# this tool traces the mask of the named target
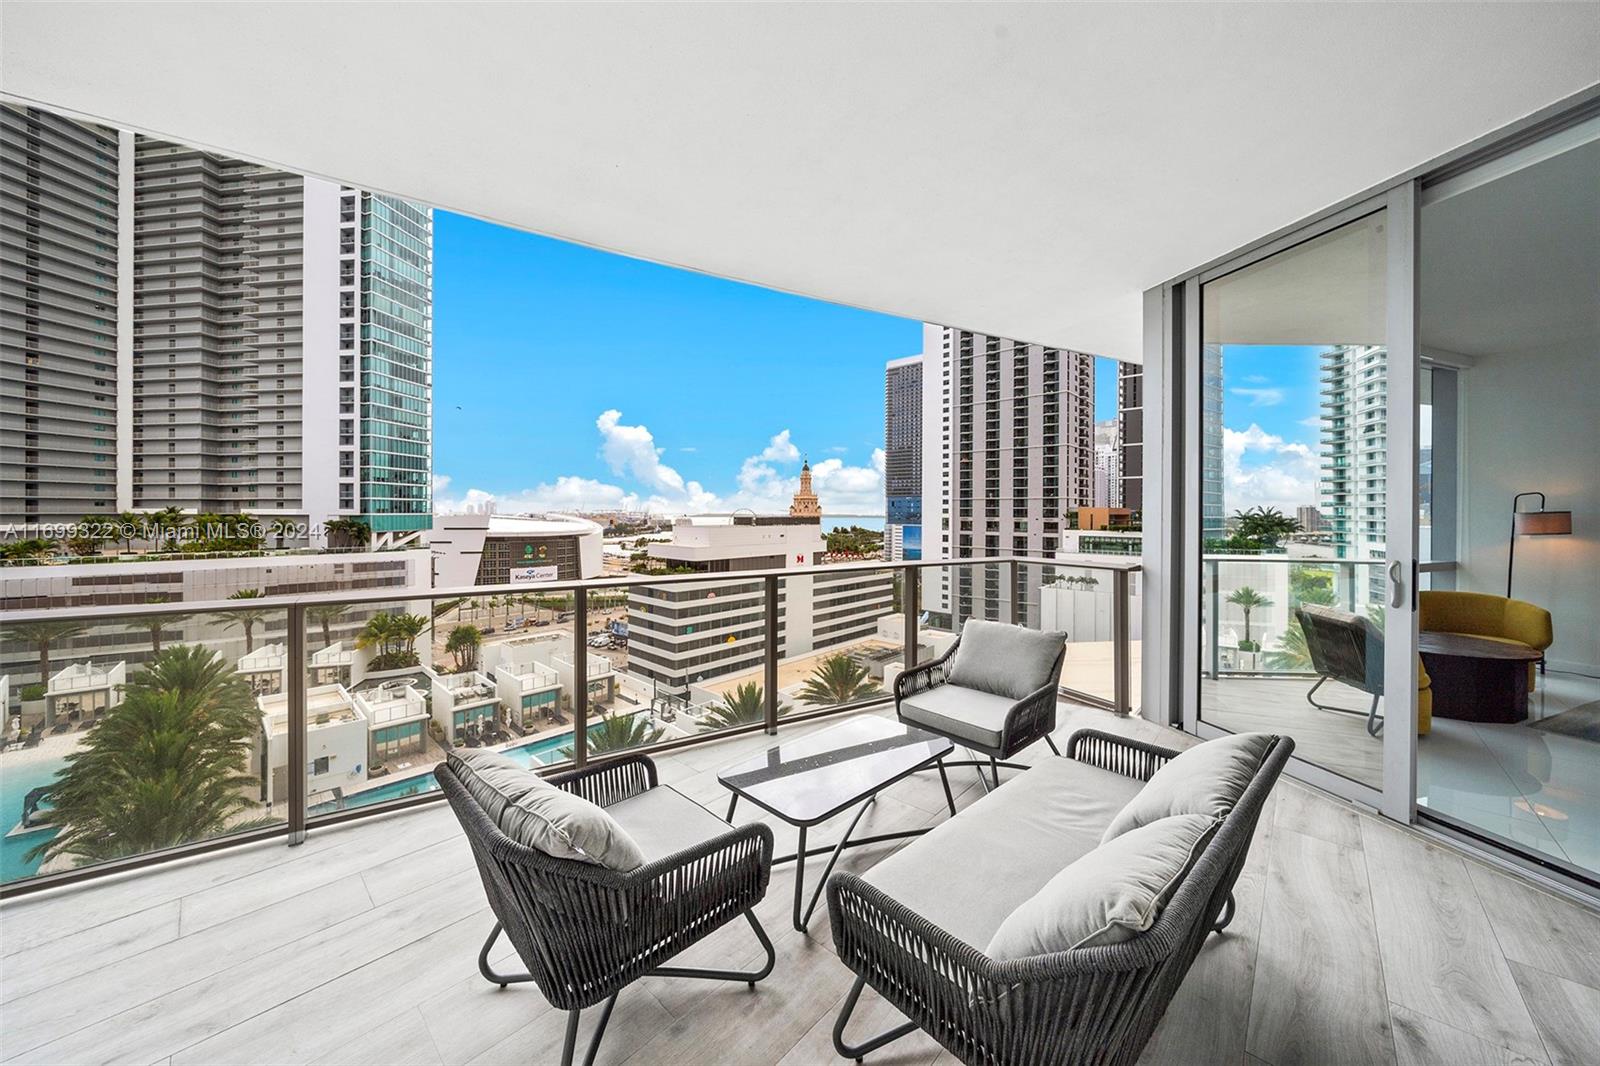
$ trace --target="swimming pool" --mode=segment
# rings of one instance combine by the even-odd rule
[[[342,799],[315,805],[308,809],[308,814],[317,815],[395,800],[437,790],[437,783],[431,772],[378,785],[345,795]],[[572,744],[574,733],[570,731],[547,737],[543,737],[503,749],[502,753],[527,765],[531,768],[551,764],[562,760],[561,750]],[[604,724],[598,723],[589,727],[591,736]]]
[[[64,757],[26,761],[11,761],[8,756],[0,759],[0,834],[8,833],[20,820],[25,796],[34,788],[50,784],[67,763]],[[6,882],[34,875],[42,864],[42,859],[25,860],[26,853],[52,838],[58,830],[50,829],[0,838],[0,881]]]

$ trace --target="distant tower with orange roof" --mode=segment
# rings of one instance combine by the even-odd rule
[[[821,514],[819,500],[812,487],[812,477],[808,459],[802,465],[799,488],[794,495],[789,512],[791,518],[815,518],[820,520]]]

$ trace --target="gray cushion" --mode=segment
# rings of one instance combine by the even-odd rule
[[[447,765],[496,826],[501,827],[506,808],[521,798],[527,791],[540,783],[539,778],[524,765],[497,751],[478,749],[461,752],[452,750],[447,756]]]
[[[659,786],[608,806],[605,810],[635,842],[647,863],[673,855],[731,831],[732,827],[707,809],[668,786]]]
[[[1244,733],[1213,739],[1182,752],[1156,772],[1134,800],[1107,827],[1104,839],[1108,840],[1137,827],[1177,814],[1198,814],[1216,818],[1227,814],[1239,800],[1276,737],[1266,733]]]
[[[960,642],[947,674],[947,682],[1018,701],[1057,680],[1058,662],[1066,640],[1066,634],[1036,632],[1023,627],[970,618],[963,626]]]
[[[542,781],[540,785],[529,790],[505,811],[502,831],[513,840],[557,858],[571,859],[625,872],[645,865],[644,853],[628,833],[605,809],[582,797]]]
[[[529,769],[498,752],[483,750],[449,753],[448,764],[472,796],[507,837],[556,858],[575,860],[626,872],[644,864],[644,856],[640,848],[606,810],[584,798],[556,787]]]
[[[904,720],[969,743],[988,748],[998,748],[1007,714],[1015,704],[1012,699],[950,683],[915,692],[901,700],[898,711]]]
[[[1073,949],[1124,942],[1149,929],[1218,826],[1217,818],[1187,814],[1162,819],[1129,831],[1097,847],[1063,869],[1005,919],[987,945],[986,955],[1004,961]]]
[[[980,951],[1011,912],[1069,864],[1096,847],[1107,823],[1140,789],[1139,781],[1068,759],[1049,758],[1005,783],[1002,787],[879,862],[864,875],[865,880]]]

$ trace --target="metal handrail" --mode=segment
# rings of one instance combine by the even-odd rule
[[[1005,566],[1014,622],[1018,619],[1021,567],[1030,566],[1110,572],[1113,579],[1113,696],[1110,700],[1062,687],[1063,694],[1101,704],[1122,714],[1131,713],[1130,575],[1143,569],[1138,561],[1078,555],[1041,558],[1014,556],[929,560],[869,561],[804,568],[662,575],[635,575],[543,583],[420,589],[401,588],[259,597],[253,599],[38,609],[6,612],[5,623],[72,620],[91,623],[155,615],[198,615],[267,610],[284,612],[288,660],[306,664],[306,669],[287,669],[287,767],[300,769],[287,775],[287,823],[203,840],[157,853],[33,877],[0,886],[0,900],[243,843],[283,836],[291,846],[303,842],[309,829],[380,816],[443,799],[436,791],[311,817],[306,813],[307,673],[310,668],[307,646],[307,608],[330,604],[355,606],[425,600],[434,603],[507,594],[540,595],[572,593],[573,676],[588,676],[588,602],[591,591],[759,580],[765,587],[763,675],[767,706],[763,722],[661,741],[629,752],[661,752],[699,745],[758,730],[774,734],[779,729],[777,671],[780,658],[778,589],[783,579],[852,572],[908,575],[924,569]],[[921,608],[920,581],[903,581],[902,607],[906,667],[915,666]],[[573,699],[573,759],[540,768],[545,773],[588,764],[589,699]],[[861,701],[784,715],[781,723],[797,723],[864,710],[893,698],[887,693]]]

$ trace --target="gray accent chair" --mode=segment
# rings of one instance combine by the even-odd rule
[[[593,1062],[620,990],[645,975],[747,982],[750,987],[770,974],[776,961],[773,945],[752,911],[769,884],[773,847],[772,829],[759,822],[735,828],[675,790],[659,784],[653,761],[640,753],[549,777],[550,783],[602,807],[640,847],[645,865],[625,872],[544,853],[510,838],[447,761],[433,771],[467,836],[496,923],[479,953],[481,975],[503,988],[512,983],[533,981],[554,1007],[568,1011],[562,1065],[571,1066],[582,1009],[605,1002],[585,1057],[586,1066]],[[663,966],[664,962],[742,915],[767,953],[763,967],[747,972]],[[499,974],[489,964],[490,949],[503,931],[528,969],[524,974]]]
[[[1366,730],[1375,738],[1382,733],[1383,719],[1378,712],[1383,691],[1384,667],[1384,642],[1381,632],[1364,616],[1318,605],[1306,605],[1296,608],[1295,613],[1304,634],[1308,652],[1318,679],[1306,695],[1307,702],[1318,709],[1343,714],[1363,714],[1358,710],[1317,702],[1313,696],[1325,682],[1333,679],[1373,696],[1370,707],[1366,712]]]
[[[1151,777],[1179,752],[1092,729],[1073,733],[1065,758],[1045,760],[861,874],[835,874],[827,884],[832,935],[838,957],[857,975],[834,1027],[837,1053],[861,1063],[864,1056],[920,1027],[964,1063],[1006,1066],[1089,1063],[1112,1066],[1135,1063],[1207,936],[1225,928],[1233,916],[1233,891],[1265,802],[1295,746],[1289,737],[1266,737],[1259,764],[1245,772],[1239,792],[1147,928],[1121,941],[998,960],[985,952],[997,929],[1069,864],[1090,853]],[[845,1033],[864,986],[869,985],[911,1020],[853,1045]]]
[[[900,720],[945,737],[971,751],[986,756],[994,787],[999,785],[999,766],[1026,770],[1025,765],[1003,761],[1042,738],[1058,756],[1060,752],[1050,735],[1056,725],[1058,683],[1064,661],[1066,634],[1040,632],[1006,624],[970,618],[952,647],[942,657],[898,674],[894,683],[895,709]],[[946,763],[978,766],[980,779],[988,789],[991,782],[982,778],[982,761]]]

